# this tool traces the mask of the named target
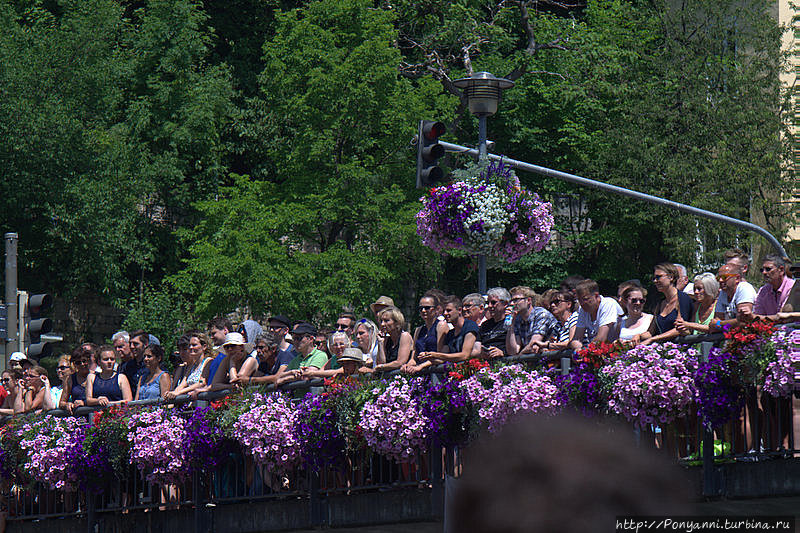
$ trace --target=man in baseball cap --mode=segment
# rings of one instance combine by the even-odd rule
[[[293,345],[298,355],[288,364],[285,374],[279,381],[280,383],[300,379],[304,368],[312,368],[319,369],[323,368],[328,359],[327,355],[315,347],[315,338],[317,334],[317,328],[308,322],[298,322],[292,330]]]
[[[33,366],[33,364],[29,361],[24,353],[20,352],[13,352],[9,359],[9,367],[13,369],[15,368],[20,369],[28,365]]]

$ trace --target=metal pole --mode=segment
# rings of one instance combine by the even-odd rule
[[[17,273],[17,257],[18,233],[5,233],[5,300],[7,308],[7,335],[5,341],[5,356],[1,362],[2,366],[2,370],[6,370],[8,359],[12,352],[16,351],[17,332],[18,326],[17,292],[18,288]]]
[[[479,132],[479,162],[485,161],[487,157],[487,116],[478,116]],[[481,254],[478,259],[479,264],[478,283],[478,292],[483,295],[487,293],[487,260],[485,254]]]
[[[500,161],[519,169],[589,187],[595,188],[616,194],[629,197],[681,211],[697,216],[715,220],[751,231],[764,237],[778,252],[783,257],[789,257],[778,240],[764,228],[748,222],[658,197],[559,171],[494,154],[488,154],[488,159]],[[438,142],[448,151],[468,154],[474,156],[479,154],[480,150],[442,141]]]

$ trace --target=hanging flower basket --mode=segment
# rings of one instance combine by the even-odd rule
[[[483,254],[513,263],[532,251],[540,251],[548,244],[553,223],[551,203],[541,201],[538,195],[523,188],[509,166],[492,162],[481,172],[430,190],[428,195],[422,198],[423,207],[417,214],[417,232],[425,245],[439,252],[460,250],[472,255]]]

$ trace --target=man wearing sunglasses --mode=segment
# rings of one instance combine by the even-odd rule
[[[511,313],[508,309],[508,305],[511,300],[511,295],[507,289],[500,287],[495,287],[487,291],[487,307],[491,313],[491,317],[484,321],[479,327],[482,344],[482,348],[485,355],[492,358],[505,356],[507,331],[507,327],[511,322]]]
[[[756,291],[750,283],[743,280],[741,267],[731,263],[726,263],[718,269],[717,279],[720,285],[720,291],[715,309],[715,319],[711,324],[710,332],[716,332],[721,331],[725,325],[737,325],[739,320],[750,321],[753,317],[753,306],[756,296]]]
[[[323,368],[328,359],[325,353],[316,348],[315,342],[317,334],[317,330],[312,324],[305,322],[299,322],[294,327],[292,331],[292,337],[294,346],[297,353],[296,357],[289,363],[286,370],[278,381],[278,384],[289,381],[294,381],[301,378],[303,368],[313,368],[318,370]]]
[[[754,303],[753,310],[754,314],[760,316],[773,316],[778,314],[786,303],[795,284],[795,280],[786,276],[786,263],[783,258],[775,254],[769,254],[763,259],[761,270],[765,283],[759,290]]]
[[[336,331],[344,331],[348,336],[348,338],[353,338],[354,328],[357,319],[355,315],[351,312],[343,312],[338,316],[336,323]]]

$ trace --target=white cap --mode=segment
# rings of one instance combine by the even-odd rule
[[[27,359],[26,355],[24,353],[20,352],[13,352],[11,356],[10,357],[10,361],[22,361]]]
[[[244,337],[240,333],[236,332],[232,332],[227,334],[226,335],[224,343],[223,341],[223,346],[228,345],[244,345],[245,343]]]

